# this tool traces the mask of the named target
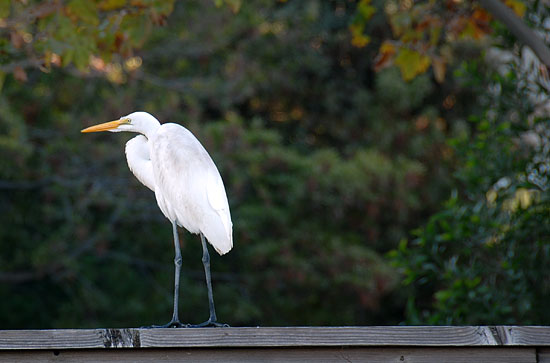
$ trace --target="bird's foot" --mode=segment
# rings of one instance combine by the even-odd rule
[[[161,328],[184,328],[193,327],[189,324],[184,324],[176,320],[177,321],[170,321],[169,323],[162,325],[154,325],[141,327],[142,329]]]
[[[202,323],[194,325],[188,325],[188,327],[193,328],[212,327],[219,327],[224,328],[229,327],[231,326],[225,323],[220,323],[216,321],[210,319]]]

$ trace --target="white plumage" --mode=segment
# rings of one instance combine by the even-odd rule
[[[175,229],[175,224],[183,227],[192,233],[204,235],[208,241],[221,256],[233,248],[231,215],[223,182],[218,170],[208,153],[194,135],[188,130],[180,125],[172,123],[160,124],[156,118],[145,112],[134,112],[118,120],[90,127],[81,132],[89,132],[104,131],[119,132],[123,131],[136,132],[140,134],[127,142],[125,151],[129,168],[139,181],[155,193],[157,203],[162,212],[174,225],[174,236],[176,244],[176,277],[174,317],[170,326],[178,326],[177,313],[177,295],[179,280],[179,269],[178,262],[179,246]],[[211,317],[207,323],[216,324],[211,296],[209,262],[203,254],[211,305]],[[203,240],[203,253],[209,255]],[[179,264],[181,267],[181,257],[179,257]]]
[[[223,182],[218,170],[207,152],[195,136],[183,126],[172,123],[161,124],[151,115],[144,112],[136,112],[120,119],[129,119],[131,123],[121,123],[115,128],[107,130],[113,132],[128,131],[141,133],[126,143],[126,157],[130,169],[140,182],[153,191],[160,209],[169,220],[195,234],[202,233],[218,253],[222,255],[230,251],[233,245],[232,236],[232,224],[228,202]]]
[[[232,234],[232,225],[229,207],[225,190],[221,177],[214,163],[204,148],[191,132],[178,124],[168,123],[159,127],[150,141],[150,162],[152,166],[156,199],[161,210],[168,219],[173,220],[192,233],[198,233],[202,232],[218,253],[222,255],[228,252],[233,247]]]

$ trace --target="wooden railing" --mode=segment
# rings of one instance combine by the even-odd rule
[[[187,361],[192,362],[209,361],[226,362],[261,361],[284,362],[326,362],[509,362],[513,363],[530,362],[550,362],[550,327],[542,326],[389,326],[385,327],[268,327],[214,328],[150,329],[97,329],[29,330],[0,330],[0,362],[72,361],[85,362],[99,361],[140,362]]]

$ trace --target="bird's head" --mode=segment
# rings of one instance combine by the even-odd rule
[[[82,133],[106,131],[115,132],[120,132],[124,131],[140,133],[146,135],[160,126],[159,121],[153,116],[146,112],[134,112],[117,120],[95,125],[81,130]]]

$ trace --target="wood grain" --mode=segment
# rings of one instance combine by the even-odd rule
[[[401,346],[462,346],[497,345],[491,334],[477,327],[330,327],[283,327],[279,328],[256,328],[204,329],[181,329],[174,331],[142,330],[139,336],[143,347],[161,347],[167,345],[174,347],[207,347],[211,346],[232,347],[269,347],[292,346]]]
[[[481,348],[400,348],[395,347],[381,348],[364,347],[342,348],[336,347],[328,348],[314,347],[316,348],[268,348],[264,349],[248,348],[208,349],[204,348],[166,349],[128,349],[120,350],[104,349],[100,350],[36,351],[8,351],[0,352],[0,363],[7,362],[77,362],[96,362],[117,361],[117,363],[136,362],[283,362],[359,362],[380,363],[392,362],[399,363],[438,363],[442,362],[453,363],[470,363],[474,362],[495,363],[536,363],[536,354],[534,348],[515,348],[493,347]]]
[[[465,326],[461,327],[441,326],[388,326],[386,327],[271,327],[172,329],[111,329],[77,330],[73,329],[51,330],[0,330],[0,350],[51,349],[136,348],[182,348],[283,347],[387,347],[398,346],[421,347],[452,347],[523,346],[550,347],[550,327],[536,326],[498,326],[494,327],[482,326]]]
[[[97,330],[64,329],[62,330],[0,330],[0,349],[50,349],[93,348],[103,348],[104,346]]]
[[[505,341],[504,343],[508,345],[528,345],[549,346],[550,338],[550,328],[546,326],[500,326],[496,327],[499,331],[500,336],[504,337]]]

